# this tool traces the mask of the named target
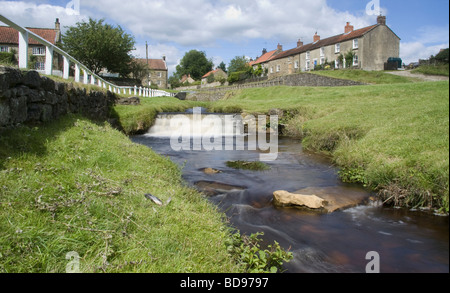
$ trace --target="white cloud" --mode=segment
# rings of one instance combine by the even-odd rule
[[[87,18],[85,15],[80,15],[72,10],[65,7],[58,6],[42,3],[42,4],[19,1],[0,1],[1,9],[0,13],[5,17],[18,24],[25,27],[54,28],[56,18],[60,18],[61,27],[64,32],[64,26],[71,26]],[[67,1],[68,4],[71,1]]]
[[[301,36],[307,41],[311,41],[316,30],[324,36],[336,35],[343,32],[346,21],[350,21],[356,27],[362,27],[374,23],[374,18],[366,15],[356,16],[348,12],[338,12],[328,6],[326,0],[311,1],[307,0],[288,0],[282,1],[274,0],[252,1],[224,0],[220,1],[202,0],[192,0],[187,3],[183,0],[160,1],[154,0],[135,0],[132,4],[119,0],[99,0],[87,2],[83,5],[105,15],[108,18],[113,19],[129,29],[136,37],[149,37],[160,42],[175,42],[183,46],[196,46],[207,47],[214,46],[218,39],[233,42],[240,42],[255,38],[271,39],[276,38],[282,41],[295,41]]]
[[[412,62],[416,62],[420,59],[428,59],[432,55],[437,55],[441,49],[449,48],[449,43],[443,43],[436,45],[427,45],[421,42],[404,42],[406,43],[401,43],[400,48],[400,56],[405,64],[408,64]]]

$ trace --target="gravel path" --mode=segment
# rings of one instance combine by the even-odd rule
[[[414,74],[409,71],[405,70],[401,70],[399,71],[395,71],[387,72],[387,73],[400,76],[404,76],[414,78],[416,78],[420,79],[424,81],[448,81],[449,79],[449,77],[443,76],[429,75],[419,74]]]

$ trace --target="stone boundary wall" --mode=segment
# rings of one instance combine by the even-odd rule
[[[188,95],[188,99],[195,99],[199,101],[216,101],[222,99],[228,91],[232,91],[250,88],[258,88],[278,86],[289,86],[320,87],[330,87],[353,86],[365,85],[364,83],[348,80],[334,78],[308,73],[298,73],[300,74],[295,74],[283,76],[265,81],[261,82],[243,84],[225,87],[198,90]]]
[[[116,96],[110,92],[92,91],[88,93],[85,89],[74,88],[72,84],[60,83],[46,77],[41,77],[37,71],[30,71],[23,73],[20,70],[8,67],[0,66],[0,130],[6,128],[14,127],[18,125],[30,123],[40,123],[55,120],[69,113],[78,113],[90,118],[98,120],[108,120],[111,107],[115,104]]]

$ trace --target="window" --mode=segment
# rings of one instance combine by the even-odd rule
[[[299,61],[295,61],[294,66],[295,69],[298,69],[299,67]]]
[[[358,39],[354,39],[353,42],[353,49],[358,49]]]
[[[36,70],[45,70],[45,63],[43,62],[36,62],[35,67]]]
[[[323,47],[321,48],[320,49],[320,55],[321,57],[325,56],[325,51]]]
[[[281,70],[281,65],[277,65],[277,72],[280,72]]]
[[[323,56],[320,60],[320,65],[324,65],[325,63],[325,59]]]
[[[162,76],[162,72],[158,72],[158,77],[161,78]]]
[[[340,53],[340,44],[335,44],[335,53]]]
[[[339,60],[335,60],[335,67],[336,69],[339,68]]]
[[[306,71],[309,71],[310,70],[310,66],[309,59],[306,63]]]
[[[273,73],[273,67],[270,68],[270,73]]]
[[[0,46],[0,52],[9,52],[9,47],[7,46]]]
[[[306,59],[307,61],[310,60],[310,51],[306,52]]]
[[[358,56],[356,54],[353,58],[353,66],[358,66],[359,64]]]
[[[35,55],[45,55],[46,50],[45,47],[33,47],[32,50],[32,54]]]

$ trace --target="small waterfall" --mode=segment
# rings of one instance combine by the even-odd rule
[[[155,137],[171,137],[175,135],[183,135],[190,133],[190,137],[209,136],[220,136],[224,137],[229,136],[237,136],[244,135],[244,126],[242,117],[240,115],[226,114],[205,114],[201,115],[195,114],[184,113],[182,114],[159,114],[156,118],[154,125],[149,130],[146,136]]]

